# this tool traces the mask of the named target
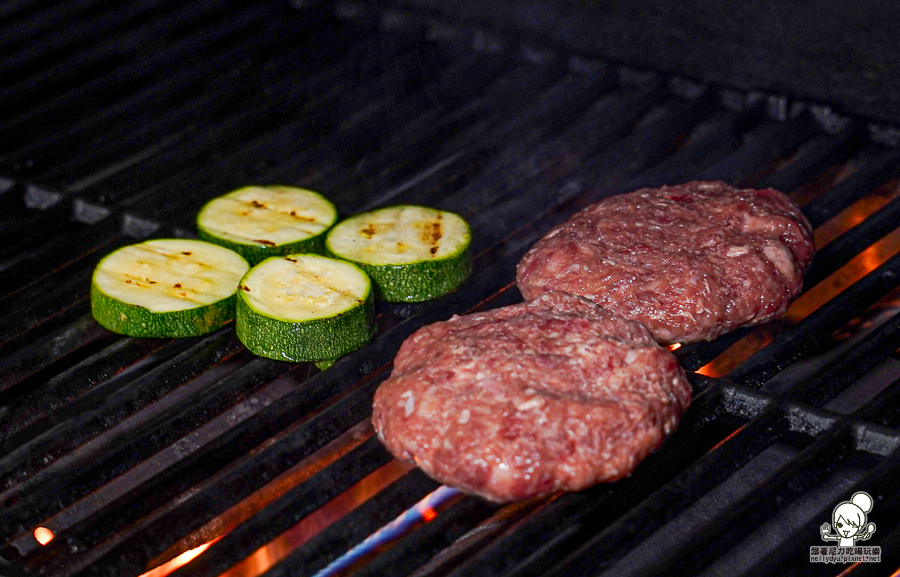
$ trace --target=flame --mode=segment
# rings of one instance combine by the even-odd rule
[[[674,351],[678,349],[682,346],[680,343],[676,343],[668,346],[668,347],[670,351]]]
[[[412,469],[413,465],[393,460],[377,469],[313,513],[302,520],[296,525],[271,541],[223,573],[222,577],[257,577],[285,558],[293,551],[363,503]]]
[[[731,439],[737,435],[746,428],[746,425],[743,425],[737,429],[730,434],[719,442],[709,450],[710,453],[715,451],[725,444]]]
[[[163,577],[172,573],[181,567],[185,565],[197,557],[219,539],[219,538],[184,552],[165,563],[139,576],[140,577]]]
[[[55,538],[55,533],[48,528],[44,527],[36,527],[33,533],[36,540],[42,545],[46,545],[50,542]]]
[[[847,575],[860,568],[861,564],[858,562],[851,565],[843,571],[836,576],[838,577],[843,577]],[[900,570],[893,573],[892,576],[893,577],[900,574]]]
[[[424,509],[420,511],[423,517],[426,522],[430,522],[432,520],[437,517],[437,513],[433,509],[429,507]]]

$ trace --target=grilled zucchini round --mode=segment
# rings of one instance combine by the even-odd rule
[[[170,338],[202,335],[219,328],[234,318],[235,295],[239,281],[250,267],[245,259],[231,250],[202,241],[185,239],[159,239],[121,248],[106,256],[95,268],[91,286],[91,307],[94,318],[104,327],[115,332],[135,337]]]
[[[471,231],[467,222],[457,214],[432,208],[412,205],[398,205],[355,215],[336,225],[326,236],[325,247],[327,253],[358,264],[372,279],[378,299],[390,302],[421,302],[439,297],[455,290],[471,275],[472,263],[469,251]]]

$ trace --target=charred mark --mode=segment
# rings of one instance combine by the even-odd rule
[[[295,210],[290,212],[290,216],[306,222],[315,222],[315,220],[316,219],[297,214]]]

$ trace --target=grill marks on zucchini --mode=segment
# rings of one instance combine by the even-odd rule
[[[370,341],[375,331],[374,306],[372,284],[364,272],[351,263],[311,254],[295,254],[267,259],[250,270],[241,281],[237,299],[236,318],[237,335],[247,348],[258,355],[278,360],[298,362],[334,359],[357,349]]]
[[[337,220],[337,211],[333,204],[320,194],[306,189],[284,186],[252,186],[239,189],[212,200],[201,209],[197,217],[198,234],[203,239],[229,248],[244,256],[253,265],[269,257],[294,253],[322,253],[324,234]]]
[[[92,313],[96,320],[107,329],[130,336],[159,338],[197,336],[219,328],[234,318],[234,297],[239,280],[250,266],[241,256],[227,249],[201,241],[182,239],[160,239],[122,248],[106,256],[98,265],[92,278],[91,293]]]
[[[464,219],[454,213],[413,205],[399,205],[356,215],[340,223],[329,231],[324,245],[327,253],[358,264],[372,279],[378,298],[391,302],[418,302],[439,297],[456,289],[471,273],[471,258],[468,251],[471,239],[471,231]]]

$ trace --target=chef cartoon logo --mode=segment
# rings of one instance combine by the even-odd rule
[[[810,560],[814,562],[839,563],[876,562],[880,561],[880,547],[867,547],[857,546],[856,542],[869,540],[876,528],[874,523],[868,521],[867,514],[871,512],[873,507],[873,499],[868,493],[860,491],[853,494],[850,500],[839,503],[833,510],[831,523],[823,523],[820,528],[820,537],[824,542],[833,541],[839,542],[837,547],[811,547]]]

